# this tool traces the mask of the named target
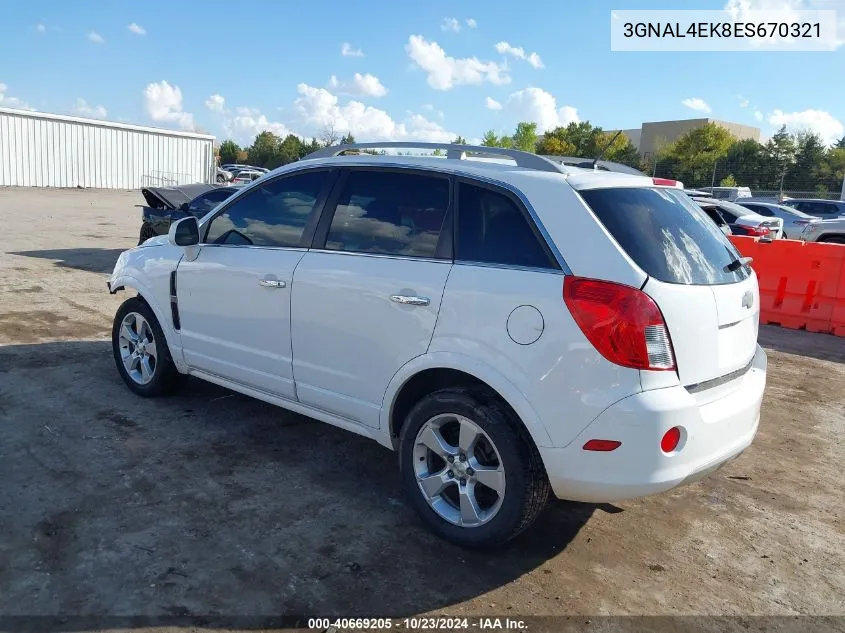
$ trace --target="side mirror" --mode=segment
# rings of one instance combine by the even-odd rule
[[[192,216],[181,219],[171,224],[168,234],[168,239],[171,244],[182,247],[192,246],[199,243],[199,235],[198,220]]]

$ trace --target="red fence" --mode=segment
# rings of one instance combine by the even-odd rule
[[[751,266],[757,274],[760,288],[761,312],[761,323],[779,325],[784,327],[845,336],[845,246],[837,244],[817,243],[781,239],[763,243],[758,238],[731,236],[731,240],[743,256],[754,258]]]

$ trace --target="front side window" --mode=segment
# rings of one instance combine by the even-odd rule
[[[324,247],[329,250],[432,258],[437,256],[438,244],[449,206],[450,189],[448,178],[417,174],[382,171],[353,170],[349,172],[342,188]]]
[[[299,247],[306,226],[314,213],[318,197],[329,172],[323,170],[300,173],[276,179],[256,188],[236,200],[212,220],[205,238],[206,243],[233,245],[248,245],[272,247]]]
[[[195,198],[189,205],[188,212],[197,217],[200,218],[213,209],[221,202],[231,196],[235,192],[227,188],[219,188]]]
[[[539,268],[557,268],[543,247],[524,212],[508,195],[487,188],[460,183],[456,251],[455,256],[457,260]]]

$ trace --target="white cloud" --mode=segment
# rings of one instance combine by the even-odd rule
[[[127,27],[129,31],[141,36],[146,35],[146,30],[138,24],[133,22]]]
[[[501,54],[506,54],[525,61],[535,68],[543,68],[544,65],[540,57],[536,52],[528,53],[521,47],[515,47],[505,41],[500,41],[495,46],[496,50]]]
[[[750,101],[746,98],[740,95],[738,95],[739,102],[739,106],[742,108],[746,108],[750,105]]]
[[[355,73],[351,80],[338,80],[336,76],[332,75],[329,80],[329,87],[338,94],[353,96],[383,97],[389,92],[377,77],[369,73],[365,74]]]
[[[711,108],[703,99],[695,97],[691,98],[686,98],[681,101],[682,105],[693,110],[705,113],[711,113]]]
[[[225,105],[225,98],[219,94],[212,94],[205,102],[206,107],[213,112],[222,113],[227,112]]]
[[[467,18],[465,21],[466,25],[470,28],[476,28],[477,26],[477,22],[475,19],[471,18]]]
[[[293,103],[303,129],[309,136],[316,134],[330,125],[340,133],[350,132],[361,141],[408,140],[418,140],[442,142],[448,141],[455,137],[454,133],[447,131],[438,124],[419,114],[409,113],[404,121],[398,123],[386,111],[352,100],[342,105],[337,96],[327,90],[300,83],[297,87],[299,96]]]
[[[151,120],[158,122],[173,123],[184,129],[189,130],[194,129],[193,114],[183,111],[183,104],[182,93],[178,86],[172,86],[166,81],[149,83],[144,90],[145,104],[146,111]]]
[[[354,49],[348,42],[344,42],[341,47],[341,52],[342,56],[355,57],[363,57],[364,54],[361,48]]]
[[[758,110],[756,111],[755,111],[753,115],[756,121],[761,122],[764,120],[764,116],[762,112]]]
[[[559,126],[565,126],[572,122],[580,122],[576,107],[566,105],[558,108],[556,98],[544,90],[533,86],[510,94],[503,108],[517,121],[529,121],[537,123],[537,131],[541,133]]]
[[[92,42],[99,44],[102,44],[106,41],[99,34],[94,31],[90,31],[87,36],[87,39]]]
[[[0,107],[5,107],[9,108],[34,111],[34,108],[24,101],[16,97],[8,96],[6,92],[8,88],[6,84],[0,82]]]
[[[46,28],[44,24],[38,23],[35,28],[37,32],[42,33],[46,32]]]
[[[93,106],[88,104],[84,99],[78,98],[74,106],[74,111],[81,115],[93,118],[104,119],[107,117],[107,110],[104,106],[100,105]]]
[[[494,62],[482,62],[477,57],[465,58],[456,58],[447,56],[444,50],[434,41],[430,42],[420,35],[411,35],[405,48],[409,56],[417,66],[427,73],[427,83],[433,88],[439,90],[448,90],[457,85],[469,84],[476,85],[486,81],[495,85],[501,85],[509,83],[511,79],[507,72],[507,65],[500,65]]]
[[[458,33],[461,29],[461,25],[459,21],[455,18],[444,18],[441,24],[441,30],[445,32],[450,31]]]
[[[826,111],[809,109],[799,112],[787,113],[776,109],[768,115],[768,121],[775,129],[785,125],[790,132],[808,131],[818,134],[826,144],[831,144],[845,135],[845,125]]]
[[[497,111],[502,109],[503,107],[501,103],[495,100],[488,96],[486,99],[486,107],[491,110]]]
[[[263,131],[269,131],[282,138],[290,134],[297,135],[283,123],[270,120],[256,108],[236,107],[237,116],[224,120],[223,125],[224,131],[228,137],[232,137],[237,142],[241,144],[248,144],[252,142],[257,134]]]

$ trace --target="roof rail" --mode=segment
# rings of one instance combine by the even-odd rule
[[[467,154],[472,154],[477,156],[504,157],[514,160],[517,166],[542,171],[560,173],[566,173],[564,168],[540,155],[518,150],[494,147],[426,142],[407,141],[399,142],[354,143],[329,146],[305,156],[303,160],[322,158],[335,157],[348,150],[409,148],[436,150],[445,150],[447,159],[465,159]]]

